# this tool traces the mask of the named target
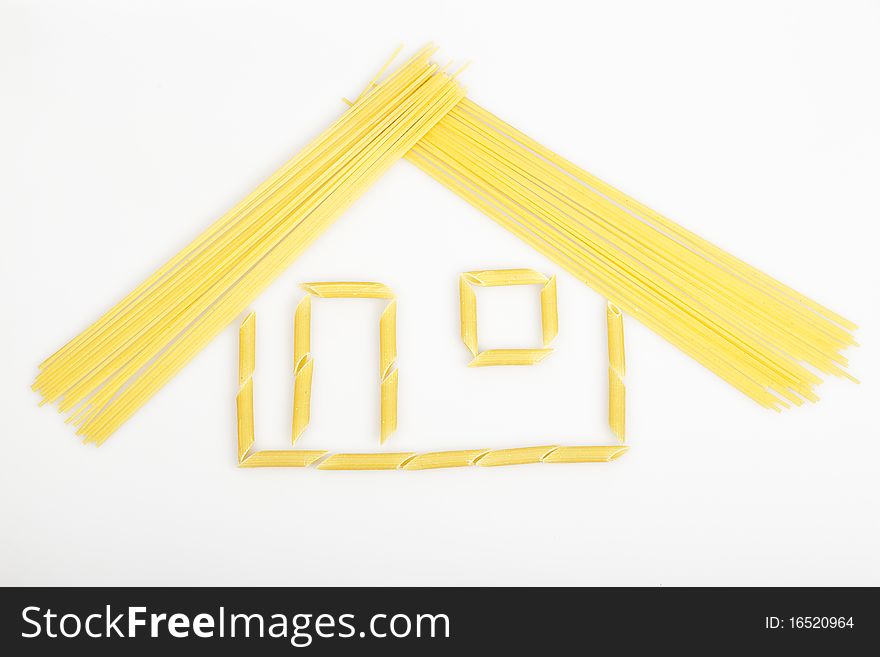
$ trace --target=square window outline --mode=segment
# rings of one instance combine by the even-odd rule
[[[549,277],[531,269],[500,269],[498,270],[478,270],[461,273],[459,281],[461,338],[473,357],[468,366],[475,367],[513,365],[521,366],[538,364],[554,351],[550,346],[558,334],[557,284],[555,274]],[[473,287],[494,287],[519,285],[541,285],[540,298],[543,348],[491,349],[479,351],[478,344],[477,302]]]

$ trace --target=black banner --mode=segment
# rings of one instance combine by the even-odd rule
[[[489,648],[494,652],[534,650],[549,654],[594,649],[714,652],[720,649],[771,649],[861,654],[869,647],[879,645],[877,592],[873,589],[598,589],[502,588],[484,589],[436,588],[9,588],[0,590],[0,646],[7,655],[56,653],[64,649],[83,649],[95,655],[161,650],[163,655],[190,654],[193,649],[217,649],[223,642],[252,654],[336,654],[380,649],[383,654],[439,654]]]

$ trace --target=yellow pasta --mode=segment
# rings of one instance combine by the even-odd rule
[[[392,300],[385,308],[380,318],[380,373],[383,380],[388,377],[392,370],[396,366],[397,354],[396,324],[397,310],[397,304],[396,300]]]
[[[441,451],[419,454],[412,452],[352,453],[334,454],[322,459],[328,452],[321,450],[267,450],[251,452],[254,442],[253,377],[255,357],[255,315],[250,313],[240,327],[239,381],[244,381],[237,398],[238,434],[238,458],[240,467],[306,467],[319,462],[317,468],[328,470],[419,470],[464,467],[479,465],[488,467],[534,463],[561,463],[606,462],[619,458],[628,448],[620,446],[542,446],[495,450],[485,449]],[[396,429],[397,419],[398,375],[396,367],[396,300],[391,300],[380,317],[380,370],[383,374],[381,393],[382,443]],[[294,442],[308,424],[313,360],[308,352],[310,335],[310,294],[298,303],[295,318],[295,359],[299,365],[296,371],[294,391]],[[365,288],[349,282],[345,288],[332,287],[331,283],[305,288],[320,293],[333,289],[332,298],[341,298],[343,290],[354,293]],[[609,335],[612,336],[611,321],[613,313],[609,305]],[[614,332],[622,344],[622,329]],[[555,279],[544,279],[548,285]],[[614,341],[609,337],[609,350]],[[482,352],[491,356],[493,351]]]
[[[240,463],[243,460],[254,444],[254,418],[253,395],[253,379],[248,379],[244,385],[240,388],[236,398],[237,418],[238,450],[238,459]]]
[[[544,286],[541,291],[542,327],[542,336],[544,347],[549,347],[558,334],[557,282],[554,274]]]
[[[476,460],[491,451],[487,449],[477,449],[475,450],[461,450],[434,452],[420,454],[405,462],[402,469],[411,470],[417,470],[447,468],[473,466]]]
[[[415,452],[396,452],[394,453],[344,453],[332,454],[320,463],[317,467],[322,470],[393,470],[401,468],[408,460],[415,456]]]
[[[813,388],[822,381],[811,369],[857,381],[846,370],[848,363],[841,350],[857,344],[852,335],[855,324],[742,261],[578,167],[468,99],[461,100],[406,156],[411,162],[640,321],[758,403],[775,410],[818,399]]]
[[[610,302],[606,302],[609,366],[608,372],[609,380],[609,424],[613,433],[621,443],[625,441],[626,392],[624,381],[626,371],[625,360],[623,319],[620,309]]]
[[[394,297],[393,291],[382,283],[368,282],[316,282],[302,284],[301,288],[314,296],[322,298],[365,298],[390,299]]]
[[[255,315],[250,313],[240,327],[239,380],[245,379],[237,397],[238,441],[238,458],[240,467],[307,467],[320,461],[317,468],[327,470],[419,470],[464,467],[479,465],[488,467],[534,463],[564,463],[607,462],[617,459],[627,451],[626,446],[542,446],[495,450],[485,449],[441,451],[419,454],[412,452],[334,454],[321,461],[328,452],[323,450],[266,450],[254,452],[253,376],[255,357]],[[381,369],[387,373],[382,383],[382,441],[396,429],[398,375],[395,367],[396,349],[385,344],[380,350]],[[295,385],[295,400],[310,400],[312,361],[310,354],[297,352],[302,368],[298,369]],[[380,322],[380,342],[396,340],[396,301],[392,301],[383,312]],[[307,322],[309,305],[301,301],[297,308],[294,333],[301,339],[309,335],[310,329]],[[294,441],[308,423],[309,406],[299,409],[294,405]],[[609,308],[609,337],[612,313]],[[617,333],[622,345],[622,330]],[[297,426],[297,418],[305,423]],[[298,393],[301,385],[306,392]]]
[[[502,366],[524,366],[533,365],[539,363],[552,353],[552,349],[542,349],[500,349],[486,350],[479,353],[467,366],[471,367]]]
[[[255,370],[255,315],[252,311],[246,317],[241,324],[239,332],[239,390],[236,397],[238,444],[238,459],[240,463],[254,443],[253,374]]]
[[[475,465],[486,467],[540,463],[550,453],[558,447],[554,445],[493,450],[488,452],[484,455],[475,459]]]
[[[68,412],[84,441],[101,444],[224,328],[382,174],[463,98],[464,92],[446,72],[429,60],[436,49],[429,47],[422,50],[392,74],[360,97],[335,123],[235,207],[88,328],[41,364],[33,386],[47,402],[58,402],[59,411]]]
[[[615,371],[609,368],[609,425],[614,435],[621,443],[625,442],[625,425],[626,389],[623,381]]]
[[[626,368],[625,359],[624,336],[624,331],[622,315],[620,309],[610,302],[606,302],[606,308],[609,364],[611,368],[620,374],[621,378],[625,377]]]
[[[592,446],[560,446],[543,457],[542,462],[547,463],[575,463],[598,462],[609,462],[617,459],[627,452],[628,446]]]
[[[472,288],[469,284],[465,276],[460,276],[460,302],[461,332],[462,340],[470,351],[473,356],[478,355],[477,328],[477,316],[476,297]]]
[[[310,413],[313,370],[313,358],[307,354],[300,361],[295,372],[294,381],[294,398],[292,422],[292,444],[295,444],[307,427],[310,421]]]
[[[389,374],[381,383],[381,399],[380,420],[381,424],[380,443],[384,444],[387,440],[397,429],[398,407],[398,372],[395,368]]]
[[[367,93],[377,86],[378,81],[385,72],[390,66],[395,58],[399,55],[403,48],[401,44],[394,51],[389,58],[370,81],[362,92],[353,102],[346,99],[342,99],[347,105],[352,105],[358,101]]]
[[[246,317],[241,324],[239,334],[239,386],[243,386],[247,381],[251,379],[255,369],[255,313],[251,312]]]
[[[404,155],[434,178],[755,401],[774,410],[817,400],[818,372],[851,378],[842,350],[855,345],[853,323],[694,234],[551,151],[465,97],[454,76],[430,61],[436,49],[429,45],[380,82],[386,66],[344,114],[296,156],[79,335],[41,363],[33,387],[46,403],[56,403],[86,442],[101,445],[224,328],[382,174]],[[391,298],[385,287],[348,289],[341,283],[309,292],[321,296],[356,296]],[[476,324],[462,314],[462,336],[469,349],[478,356]],[[543,318],[545,347],[554,331],[551,318]],[[490,285],[494,275],[471,271],[476,279]]]
[[[569,162],[468,99],[463,99],[407,154],[408,159],[458,195],[745,394],[772,410],[817,399],[813,388],[822,380],[812,370],[852,378],[845,370],[847,362],[840,351],[856,344],[851,334],[856,325],[720,249]]]
[[[558,332],[558,321],[555,276],[549,278],[542,274],[530,269],[507,269],[505,270],[486,270],[466,272],[461,275],[459,284],[460,298],[461,333],[463,341],[474,357],[468,366],[475,367],[513,365],[533,365],[539,363],[553,351],[549,347]],[[471,286],[488,287],[516,285],[536,285],[541,285],[542,337],[544,349],[500,349],[479,351],[478,344],[477,313],[476,297]]]
[[[311,392],[312,385],[313,361],[311,354],[311,295],[305,295],[297,305],[294,318],[294,396],[292,422],[292,436],[291,441],[293,445],[307,427],[310,420]]]
[[[238,447],[238,463],[240,467],[308,467],[327,452],[319,450],[273,450],[251,451],[255,441],[253,395],[253,374],[255,367],[256,331],[255,313],[251,312],[242,322],[239,332],[239,380],[244,382],[240,387],[236,400],[237,412]]]
[[[470,283],[482,287],[521,285],[538,284],[542,285],[548,283],[548,278],[542,274],[530,269],[507,269],[505,270],[488,270],[467,272],[462,276]]]
[[[304,295],[297,306],[294,319],[294,367],[295,371],[299,369],[303,360],[310,355],[311,349],[311,343],[310,339],[311,329],[311,295]]]
[[[295,319],[294,351],[296,363],[294,390],[293,426],[292,439],[294,444],[307,427],[310,420],[310,406],[313,371],[313,359],[310,353],[310,330],[311,313],[310,296],[332,299],[347,298],[390,299],[380,318],[380,445],[384,443],[397,429],[398,373],[396,367],[397,354],[396,327],[397,305],[393,290],[387,286],[377,282],[313,282],[302,284],[301,288],[308,293],[298,304]]]
[[[380,318],[380,374],[381,378],[380,423],[380,443],[383,444],[397,430],[398,406],[398,372],[396,368],[397,352],[396,328],[397,306],[396,300],[392,300],[386,307]]]
[[[263,450],[251,454],[239,464],[239,467],[248,468],[273,467],[309,467],[328,453],[323,450]]]
[[[251,451],[254,443],[253,378],[255,355],[255,316],[252,312],[244,320],[240,329],[239,379],[245,378],[237,397],[238,439],[238,459],[240,467],[252,468],[265,467],[307,467],[319,462],[317,468],[327,470],[419,470],[464,467],[477,465],[490,467],[534,463],[561,463],[606,462],[619,458],[628,449],[623,446],[542,446],[494,450],[484,449],[443,451],[418,454],[414,452],[354,453],[333,454],[320,461],[328,452],[323,450],[273,450]],[[396,359],[396,350],[382,349],[382,368],[390,372],[388,378],[383,380],[382,403],[383,437],[396,430],[397,370],[392,367]],[[395,337],[396,331],[390,327],[397,310],[393,300],[383,313],[384,325],[380,320],[380,334],[387,340]],[[310,355],[304,354],[300,359],[305,365],[310,382],[312,362]],[[300,302],[297,309],[299,321],[306,316],[308,305]],[[296,321],[300,337],[307,335],[309,328]],[[295,407],[294,418],[303,417],[308,423],[308,408],[298,413]],[[393,386],[393,393],[387,391],[386,386]],[[394,426],[386,428],[386,422],[393,422]],[[386,408],[386,404],[393,404],[393,409]],[[302,380],[298,372],[297,385]]]

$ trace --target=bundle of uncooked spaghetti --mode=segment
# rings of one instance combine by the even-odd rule
[[[47,402],[58,401],[59,410],[71,412],[70,419],[87,442],[102,443],[233,319],[337,217],[396,160],[401,157],[463,97],[464,92],[450,76],[429,61],[435,49],[427,47],[360,98],[334,124],[223,217],[86,330],[43,363],[33,386]]]
[[[33,386],[47,402],[57,402],[88,442],[102,443],[235,317],[388,167],[404,155],[456,193],[699,362],[760,403],[773,409],[814,399],[819,372],[849,377],[841,350],[854,344],[852,323],[738,259],[577,167],[467,99],[452,77],[429,61],[434,49],[425,48],[380,84],[374,81],[342,117],[292,160],[80,335],[42,363]]]
[[[855,325],[657,213],[552,152],[466,98],[417,144],[408,157],[413,163],[696,360],[763,405],[774,409],[817,399],[813,388],[821,381],[815,371],[849,377],[841,350],[855,343],[851,333]]]

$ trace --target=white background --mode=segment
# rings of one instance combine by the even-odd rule
[[[0,584],[238,584],[242,585],[401,584],[878,585],[879,358],[878,236],[880,5],[872,2],[576,2],[43,2],[0,2],[0,163],[3,297],[0,456]],[[39,408],[29,385],[40,363],[286,160],[342,111],[341,96],[356,94],[398,43],[414,49],[431,39],[442,47],[440,56],[474,63],[463,77],[472,98],[591,171],[859,323],[861,347],[848,353],[861,386],[835,379],[820,387],[821,403],[781,414],[765,411],[632,320],[627,323],[630,454],[613,464],[362,473],[236,469],[234,429],[238,327],[232,325],[103,447],[82,446],[52,408]],[[381,280],[399,292],[400,429],[388,447],[404,450],[607,442],[603,299],[405,162],[399,163],[254,304],[258,314],[257,446],[283,448],[289,441],[293,309],[303,280]],[[540,367],[470,369],[458,333],[457,276],[470,268],[530,267],[559,275],[560,335],[556,352]],[[316,374],[312,423],[302,448],[378,449],[377,321],[381,303],[335,301],[314,306]],[[525,288],[479,294],[483,346],[527,346],[538,337],[537,291]]]

